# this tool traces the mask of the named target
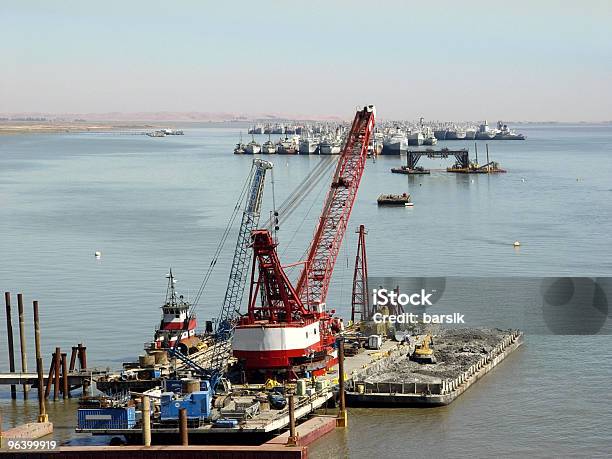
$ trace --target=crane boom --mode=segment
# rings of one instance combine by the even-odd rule
[[[301,273],[296,290],[303,304],[311,311],[316,309],[318,305],[325,302],[331,279],[332,272],[340,249],[366,162],[369,140],[374,127],[375,119],[375,108],[371,105],[356,113],[351,129],[337,165],[331,186],[327,194],[322,213],[309,249],[306,263]]]
[[[217,322],[215,333],[215,343],[208,372],[211,377],[211,384],[214,389],[216,385],[216,379],[223,371],[231,351],[231,339],[240,314],[240,307],[244,294],[250,262],[251,232],[256,229],[259,223],[265,176],[267,171],[273,168],[272,162],[260,159],[254,159],[251,174],[251,179],[247,192],[248,193],[243,214],[225,295]]]

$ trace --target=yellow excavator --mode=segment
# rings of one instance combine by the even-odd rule
[[[433,347],[433,336],[429,333],[423,337],[420,342],[415,345],[415,351],[411,354],[410,359],[416,362],[424,364],[435,364],[436,360],[433,351],[430,346],[431,344]]]

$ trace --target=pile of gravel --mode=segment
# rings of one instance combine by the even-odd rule
[[[504,337],[510,334],[511,330],[489,329],[476,329],[463,328],[459,329],[441,329],[433,338],[433,349],[437,364],[421,364],[410,360],[406,357],[391,363],[385,370],[366,378],[365,382],[373,383],[380,382],[391,382],[395,383],[408,382],[427,382],[431,383],[454,379],[485,355],[489,353]]]

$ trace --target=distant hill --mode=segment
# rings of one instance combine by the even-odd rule
[[[253,114],[222,112],[171,112],[163,111],[161,112],[119,112],[97,113],[48,113],[44,112],[0,113],[0,119],[9,120],[21,120],[32,119],[54,121],[160,121],[196,121],[203,122],[236,121],[254,121],[261,120],[276,121],[287,120],[322,121],[340,121],[344,119],[335,115],[311,115],[282,113],[259,113]]]

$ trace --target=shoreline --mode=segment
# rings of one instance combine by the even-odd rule
[[[31,123],[23,122],[0,122],[0,135],[42,134],[69,133],[100,132],[114,132],[123,130],[127,131],[134,130],[149,130],[159,128],[157,125],[142,123],[79,123],[72,122],[60,123],[50,123],[35,122]]]

